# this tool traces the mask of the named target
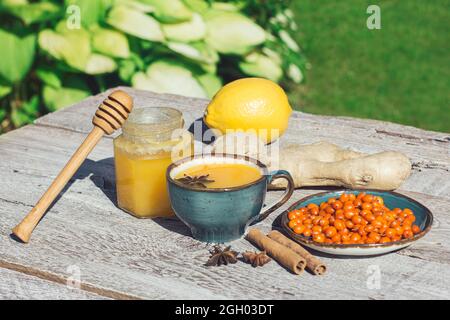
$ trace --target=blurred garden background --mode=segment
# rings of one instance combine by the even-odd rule
[[[293,107],[298,110],[320,114],[353,116],[391,121],[437,131],[450,132],[450,39],[448,25],[450,18],[450,0],[379,0],[375,1],[357,0],[220,0],[0,0],[0,134],[31,122],[37,117],[59,109],[116,85],[129,85],[140,89],[209,98],[224,84],[234,79],[249,76],[265,77],[280,83],[288,92]],[[369,30],[366,25],[367,6],[377,4],[381,10],[381,30]]]

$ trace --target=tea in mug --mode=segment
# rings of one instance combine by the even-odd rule
[[[249,164],[237,163],[205,163],[203,164],[198,164],[188,168],[179,173],[175,176],[175,180],[198,187],[211,188],[233,188],[251,183],[259,179],[262,175],[260,169]]]

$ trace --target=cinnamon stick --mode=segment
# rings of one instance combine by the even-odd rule
[[[302,257],[306,260],[306,268],[316,275],[323,275],[326,271],[326,266],[317,258],[312,255],[305,249],[300,245],[292,240],[288,238],[278,231],[272,230],[267,236],[272,240],[292,250]]]
[[[261,250],[265,250],[269,256],[276,260],[280,264],[293,272],[297,274],[301,274],[303,272],[306,265],[306,260],[292,250],[285,246],[269,238],[265,235],[258,229],[253,228],[249,230],[249,231],[246,237],[247,240],[258,246]]]

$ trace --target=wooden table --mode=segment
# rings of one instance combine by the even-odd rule
[[[450,299],[450,134],[433,132],[385,122],[339,117],[319,116],[297,112],[293,114],[287,134],[282,138],[282,142],[310,143],[324,140],[365,152],[374,152],[390,149],[402,151],[413,160],[413,174],[399,191],[418,200],[431,209],[435,216],[435,223],[430,233],[417,243],[399,252],[371,258],[347,259],[322,256],[330,271],[324,276],[314,276],[306,272],[300,276],[293,275],[273,261],[262,268],[253,268],[243,263],[217,268],[203,266],[209,255],[205,244],[194,240],[184,223],[174,219],[139,220],[118,209],[115,204],[113,154],[111,137],[103,138],[35,231],[29,244],[18,243],[10,237],[11,230],[32,207],[46,189],[91,128],[91,116],[106,94],[101,94],[58,112],[44,116],[33,124],[0,136],[0,298],[108,299],[112,298],[177,299],[312,299],[322,298],[341,299]],[[187,126],[201,116],[208,101],[172,95],[163,95],[123,88],[134,96],[136,107],[161,105],[175,107],[183,111]],[[264,231],[270,230],[275,219],[288,205],[304,196],[321,190],[296,190],[292,200],[258,226]],[[236,250],[255,249],[246,240],[239,240],[231,243]],[[279,191],[269,192],[268,201],[279,197]],[[380,274],[379,284],[372,282]]]

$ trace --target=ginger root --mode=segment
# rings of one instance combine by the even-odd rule
[[[392,151],[387,151],[374,154],[368,154],[351,151],[327,142],[320,142],[308,145],[299,145],[295,144],[279,148],[279,153],[274,155],[267,155],[267,150],[256,140],[249,137],[242,141],[237,148],[235,135],[232,139],[226,139],[226,134],[213,145],[213,151],[222,152],[242,154],[257,158],[268,166],[270,170],[283,169],[290,172],[294,180],[296,187],[317,186],[339,186],[357,189],[368,189],[391,190],[398,188],[409,176],[411,171],[411,162],[403,153]],[[280,179],[272,182],[270,189],[279,189],[285,187],[285,181]],[[242,142],[248,141],[253,144],[257,141],[255,146],[242,146]],[[277,161],[274,159],[278,156]]]

